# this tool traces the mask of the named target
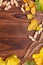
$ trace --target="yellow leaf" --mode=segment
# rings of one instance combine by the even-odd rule
[[[24,3],[26,3],[30,0],[23,0]]]
[[[12,55],[12,56],[7,58],[5,62],[6,62],[6,65],[19,65],[20,61],[19,57],[18,59],[16,55]]]
[[[0,65],[5,65],[5,61],[3,61],[3,60],[0,56]]]
[[[29,2],[28,3],[30,8],[31,8],[36,5],[35,4],[33,1],[29,0]]]
[[[25,4],[25,11],[30,11],[30,7],[28,5],[26,6]]]
[[[35,6],[31,8],[31,12],[34,16],[36,14],[36,10]]]
[[[42,28],[40,26],[37,26],[36,30],[38,31]]]
[[[43,54],[43,48],[41,48],[40,53]]]
[[[33,15],[31,14],[27,14],[27,19],[32,19],[33,17]]]
[[[28,26],[28,31],[35,30],[36,30],[36,29],[38,25],[38,24],[37,20],[32,20],[30,24]]]
[[[41,48],[40,53],[36,54],[33,54],[32,57],[35,61],[37,65],[43,65],[43,48]]]

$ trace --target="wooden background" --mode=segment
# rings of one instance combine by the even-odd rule
[[[22,16],[18,15],[20,16],[16,18],[15,15],[15,14],[19,14],[23,13],[19,10],[21,9],[16,8],[13,6],[10,10],[6,11],[2,10],[4,9],[0,10],[0,56],[4,58],[5,58],[13,54],[16,54],[18,57],[23,58],[24,54],[25,54],[27,49],[32,43],[32,42],[29,38],[28,40],[28,35],[32,35],[33,36],[35,32],[35,31],[28,32],[27,29],[28,25],[30,21],[31,20],[28,20],[27,21],[26,16]],[[43,17],[38,15],[37,14],[34,18],[38,19],[39,20],[39,24],[43,19]]]

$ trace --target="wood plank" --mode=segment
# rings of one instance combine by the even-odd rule
[[[16,14],[15,13],[7,13],[7,12],[3,12],[4,13],[0,12],[0,22],[5,22],[6,21],[6,22],[9,22],[12,23],[13,21],[14,23],[17,22],[17,23],[23,23],[24,22],[24,23],[29,23],[30,20],[27,20],[27,18],[26,18],[25,14],[24,15],[21,15],[21,14],[20,15],[16,13]],[[4,19],[2,20],[2,18]],[[3,21],[4,20],[4,21]]]
[[[14,22],[15,23],[30,23],[30,20],[27,20],[26,15],[22,13],[18,13],[14,14],[16,13],[12,13],[2,12],[4,13],[0,12],[0,22],[5,22],[5,21],[10,23]],[[34,17],[34,19],[38,20],[38,21],[40,24],[42,20],[43,22],[43,14],[41,13],[37,13]],[[3,17],[3,21],[2,19]]]
[[[23,57],[25,54],[27,50],[27,48],[29,48],[32,43],[32,42],[29,38],[28,40],[28,35],[32,35],[33,36],[35,31],[28,32],[27,29],[28,25],[30,22],[30,20],[27,20],[26,16],[24,15],[21,16],[22,13],[23,14],[20,10],[20,6],[19,8],[16,8],[14,5],[10,10],[6,11],[3,10],[3,8],[0,12],[0,56],[4,58],[5,58],[13,54],[16,54],[18,57],[23,58]],[[39,13],[37,16],[37,13],[34,17],[34,19],[37,19],[39,23],[42,21],[43,21],[43,15],[39,15]],[[16,16],[15,16],[16,13],[18,15],[20,16]],[[22,4],[22,3],[21,2],[21,4]],[[27,13],[26,12],[26,14],[27,14]],[[20,15],[19,15],[19,14],[20,14]]]
[[[3,38],[1,37],[6,38],[6,37],[9,38],[7,37],[11,38],[9,37],[14,38],[28,38],[28,35],[32,35],[34,34],[34,31],[32,32],[33,31],[29,32],[27,30],[28,24],[26,23],[0,23],[0,38]],[[32,33],[33,34],[31,34],[31,33]]]
[[[22,58],[24,55],[27,49],[31,44],[32,40],[31,43],[29,39],[6,39],[2,38],[1,40],[0,38],[0,56],[4,58],[5,58],[10,55],[12,54],[16,54],[18,57]],[[19,52],[19,53],[18,54],[18,52]]]

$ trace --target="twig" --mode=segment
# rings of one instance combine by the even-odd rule
[[[32,55],[36,50],[42,46],[43,46],[43,43],[41,43],[35,47],[29,55],[29,57],[32,56]]]
[[[30,47],[29,47],[22,60],[22,64],[24,62],[26,58],[33,48],[36,42],[37,43],[39,41],[35,41],[35,43],[34,41]]]
[[[25,60],[27,58],[28,55],[31,56],[35,50],[36,50],[37,48],[40,47],[41,45],[43,45],[43,43],[35,47],[35,48],[34,47],[36,45],[36,43],[38,44],[41,41],[41,39],[43,39],[43,32],[42,33],[38,43],[38,41],[33,42],[32,45],[28,49],[22,60],[22,64]],[[31,52],[32,49],[34,50]],[[33,48],[34,48],[34,49]],[[31,53],[30,52],[31,52]],[[29,54],[30,53],[30,54]]]
[[[43,39],[43,33],[42,31],[39,42]]]

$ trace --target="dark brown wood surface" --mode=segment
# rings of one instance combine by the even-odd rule
[[[27,20],[26,17],[27,16],[23,16],[19,18],[18,16],[16,19],[15,14],[21,14],[22,13],[18,8],[12,7],[13,8],[7,11],[1,10],[0,13],[0,56],[4,58],[5,58],[13,54],[16,54],[18,57],[23,58],[23,56],[24,56],[26,52],[28,47],[32,44],[32,42],[29,38],[28,40],[28,35],[32,35],[33,36],[35,31],[28,32],[27,29],[28,25],[30,21],[31,20]],[[39,24],[41,21],[42,19],[43,21],[43,17],[38,15],[37,15],[33,18],[35,18],[39,20]]]

